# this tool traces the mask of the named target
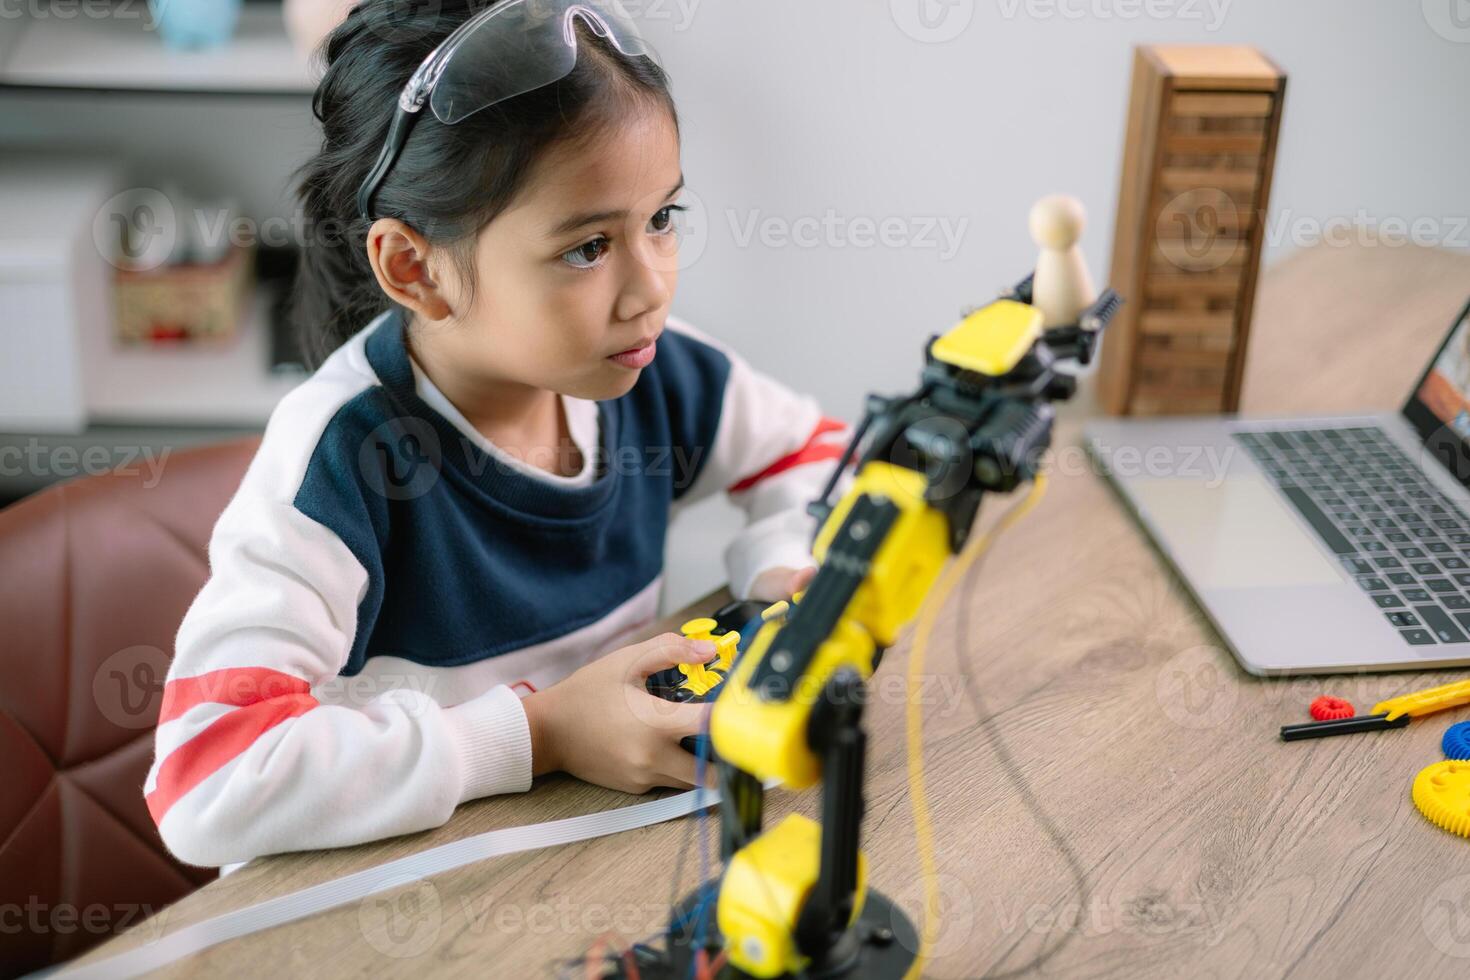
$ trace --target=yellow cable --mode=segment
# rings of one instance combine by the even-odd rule
[[[1038,473],[1028,496],[1004,515],[993,530],[977,536],[947,568],[938,585],[923,605],[910,656],[908,673],[909,695],[907,706],[907,751],[910,794],[925,897],[919,950],[906,977],[917,978],[934,941],[939,914],[939,897],[933,853],[932,830],[924,787],[922,744],[922,705],[917,695],[928,640],[939,610],[943,607],[954,586],[997,537],[1030,511],[1045,492],[1047,481],[1045,473]]]

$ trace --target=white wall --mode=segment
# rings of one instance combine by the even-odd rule
[[[627,0],[671,73],[682,114],[685,173],[706,214],[693,228],[695,259],[685,271],[675,309],[697,324],[730,340],[761,368],[819,397],[831,414],[855,419],[866,391],[907,391],[917,378],[925,338],[950,326],[962,306],[986,300],[1027,271],[1034,259],[1024,220],[1034,198],[1060,189],[1081,197],[1092,216],[1084,247],[1099,280],[1106,275],[1133,44],[1151,42],[1252,43],[1290,73],[1270,224],[1273,258],[1306,240],[1326,218],[1363,214],[1369,221],[1429,219],[1431,236],[1465,247],[1470,200],[1464,177],[1470,157],[1470,4],[1465,0]],[[250,211],[286,206],[286,176],[315,143],[306,102],[10,93],[0,99],[0,133],[6,142],[33,144],[62,140],[116,147],[148,182],[151,169],[222,175]],[[677,526],[670,551],[671,606],[719,582],[719,547],[738,517],[720,502]],[[814,248],[738,237],[754,220],[791,233],[801,218],[821,220],[830,213],[835,221]],[[850,222],[896,219],[907,246],[856,247]],[[940,226],[962,231],[954,253],[947,255]]]
[[[1041,194],[1062,190],[1079,196],[1091,214],[1084,250],[1099,281],[1107,275],[1132,49],[1138,43],[1249,43],[1259,47],[1290,74],[1273,194],[1268,261],[1314,239],[1328,218],[1421,220],[1418,231],[1455,248],[1470,245],[1470,4],[1460,0],[1119,0],[918,0],[700,2],[681,11],[674,0],[642,0],[646,25],[672,75],[684,122],[684,165],[689,184],[707,210],[701,255],[684,273],[676,308],[692,321],[729,338],[771,373],[820,397],[831,413],[855,419],[866,391],[901,392],[914,386],[926,337],[951,325],[962,306],[984,300],[1028,270],[1035,256],[1024,226],[1029,205]],[[755,214],[787,225],[830,211],[841,220],[902,218],[915,241],[907,247],[858,247],[843,233],[819,234],[824,247],[742,245],[738,236]],[[682,568],[672,606],[719,580],[707,561],[739,519],[717,504],[676,528],[669,568]],[[922,245],[923,218],[966,229],[954,255]]]

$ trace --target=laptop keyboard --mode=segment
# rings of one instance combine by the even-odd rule
[[[1240,431],[1234,434],[1296,510],[1305,519],[1409,644],[1470,642],[1470,519],[1423,476],[1418,467],[1377,427]]]

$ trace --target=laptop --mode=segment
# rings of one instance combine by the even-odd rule
[[[1246,671],[1260,675],[1423,669],[1470,664],[1470,343],[1470,308],[1467,302],[1398,414],[1243,420],[1235,417],[1095,420],[1084,429],[1087,447],[1164,555],[1170,560]]]

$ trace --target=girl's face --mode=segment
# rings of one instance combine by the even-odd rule
[[[677,284],[677,198],[683,184],[677,131],[666,109],[643,108],[592,139],[558,144],[539,159],[526,185],[514,203],[481,231],[473,254],[478,285],[472,303],[465,304],[451,274],[438,280],[453,315],[443,322],[423,323],[414,343],[434,346],[433,359],[463,376],[551,390],[590,400],[614,399],[629,391],[655,353]],[[640,355],[615,359],[614,355],[643,347]]]

